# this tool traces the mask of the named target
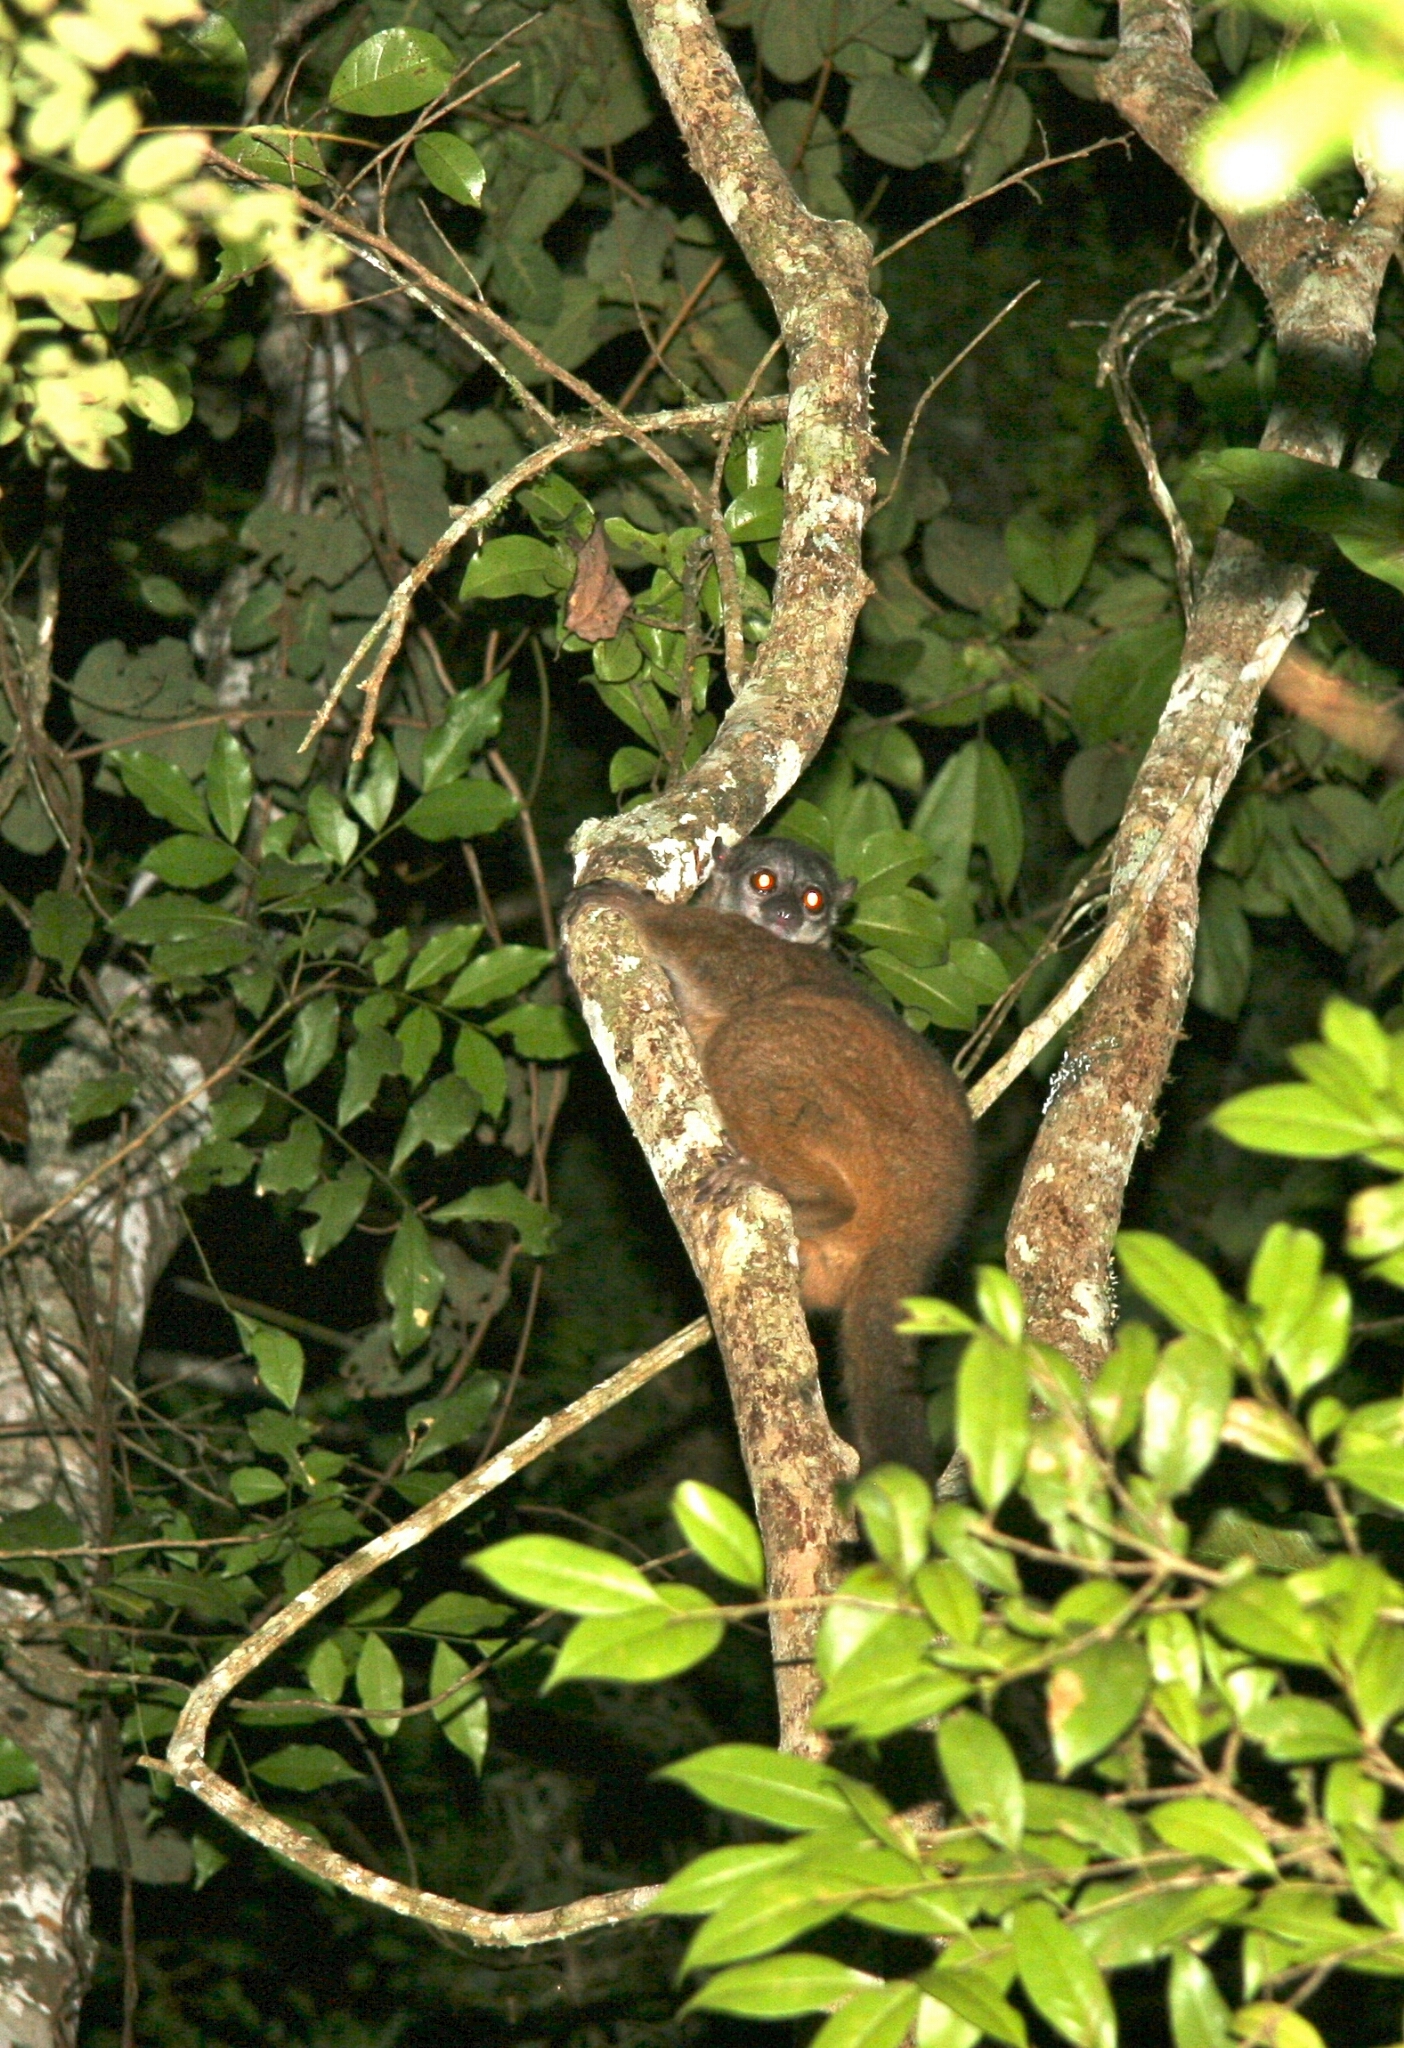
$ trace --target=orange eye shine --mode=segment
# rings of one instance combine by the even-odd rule
[[[805,892],[802,900],[805,910],[816,914],[824,909],[825,899],[823,892],[817,888],[811,888]]]
[[[759,893],[770,893],[776,888],[776,878],[773,872],[768,870],[760,870],[751,876],[751,886]]]

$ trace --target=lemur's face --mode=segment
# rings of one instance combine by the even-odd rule
[[[837,916],[854,892],[854,883],[842,881],[830,862],[819,852],[784,838],[758,837],[744,840],[719,860],[709,881],[694,900],[706,907],[742,916],[779,937],[799,944],[828,945]]]

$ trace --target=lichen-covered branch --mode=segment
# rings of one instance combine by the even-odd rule
[[[666,794],[617,818],[588,822],[575,837],[579,880],[615,877],[674,901],[701,882],[717,839],[729,846],[752,830],[794,783],[825,737],[838,705],[851,635],[868,588],[861,564],[861,533],[870,492],[868,380],[883,317],[868,288],[871,248],[855,225],[818,219],[802,206],[770,147],[708,11],[695,0],[630,0],[640,38],[697,170],[775,310],[790,369],[784,527],[780,536],[771,631],[707,754]],[[619,912],[593,907],[575,919],[568,939],[571,969],[595,1039],[703,1280],[727,1369],[777,1602],[801,1600],[831,1581],[845,1529],[832,1493],[853,1462],[828,1426],[795,1285],[795,1244],[784,1204],[758,1189],[718,1214],[699,1204],[696,1193],[723,1146],[721,1127],[663,978],[644,963]],[[784,1745],[810,1749],[812,1617],[786,1604],[771,1625]]]
[[[1271,557],[1243,537],[1225,531],[1218,539],[1189,627],[1180,672],[1130,797],[1116,843],[1111,906],[1114,918],[1193,789],[1198,811],[1132,937],[1084,1010],[1023,1178],[1006,1237],[1009,1269],[1024,1290],[1035,1335],[1066,1350],[1086,1372],[1104,1356],[1110,1334],[1109,1259],[1132,1164],[1151,1123],[1188,1000],[1197,925],[1197,873],[1212,823],[1242,760],[1261,690],[1304,620],[1313,571]],[[1261,446],[1335,466],[1344,459],[1352,405],[1371,352],[1377,296],[1404,217],[1399,189],[1378,187],[1352,223],[1326,220],[1306,194],[1261,217],[1226,220],[1227,231],[1267,297],[1279,347],[1279,389]],[[1180,0],[1128,0],[1122,9],[1122,50],[1102,75],[1102,92],[1188,182],[1194,130],[1215,102],[1212,90],[1191,56],[1191,10]],[[1355,466],[1363,471],[1378,463],[1378,451],[1360,451]]]
[[[239,1684],[332,1604],[382,1566],[410,1550],[658,1374],[708,1341],[709,1325],[699,1318],[533,1428],[415,1512],[338,1562],[229,1653],[190,1694],[168,1744],[164,1765],[179,1783],[249,1837],[359,1898],[462,1936],[482,1947],[527,1947],[634,1918],[648,1909],[659,1887],[643,1886],[592,1896],[538,1912],[493,1913],[398,1882],[361,1866],[257,1805],[204,1761],[213,1715]]]
[[[0,1501],[9,1513],[53,1504],[90,1540],[99,1539],[107,1519],[104,1444],[111,1441],[112,1405],[135,1357],[152,1291],[184,1228],[175,1177],[207,1125],[203,1107],[193,1102],[181,1116],[165,1118],[145,1153],[72,1204],[63,1220],[36,1231],[20,1254],[0,1264]],[[62,1625],[84,1621],[87,1601],[66,1579],[49,1588],[0,1589],[0,1728],[37,1766],[40,1784],[32,1794],[0,1800],[0,2042],[59,2048],[75,2039],[77,2011],[93,1963],[86,1887],[99,1784],[96,1735],[82,1664],[60,1640]],[[102,1026],[85,1018],[71,1027],[68,1043],[26,1083],[29,1135],[26,1166],[0,1165],[0,1228],[51,1210],[105,1148],[75,1146],[67,1119],[76,1086],[112,1072],[120,1060]],[[173,1045],[148,1009],[127,1004],[121,1058],[144,1073],[136,1114],[148,1134],[161,1100],[201,1085],[197,1061]],[[134,992],[130,981],[107,975],[102,990],[114,1005]]]

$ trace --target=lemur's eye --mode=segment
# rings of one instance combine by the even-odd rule
[[[826,908],[826,898],[823,891],[819,887],[811,886],[803,892],[802,901],[804,909],[811,915],[818,915]]]
[[[777,888],[777,878],[774,872],[763,868],[753,873],[750,878],[750,885],[760,895],[771,893]]]

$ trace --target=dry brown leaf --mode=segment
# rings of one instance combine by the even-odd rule
[[[609,563],[602,524],[597,522],[590,536],[578,550],[576,573],[567,604],[565,628],[586,641],[595,642],[613,639],[631,602],[631,596]]]

